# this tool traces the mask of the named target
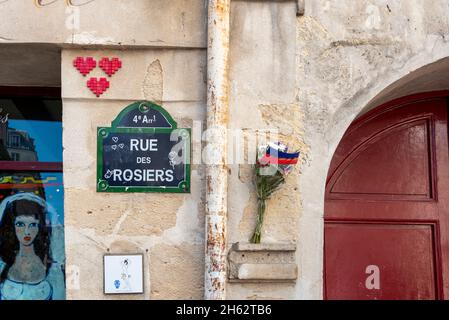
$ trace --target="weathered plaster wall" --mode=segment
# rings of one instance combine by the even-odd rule
[[[206,36],[205,37],[206,24],[205,15],[206,8],[204,0],[131,0],[97,0],[91,1],[75,0],[71,3],[84,5],[68,6],[65,0],[47,1],[41,3],[51,3],[41,7],[34,6],[35,0],[6,0],[0,2],[0,10],[2,18],[0,22],[0,43],[55,43],[68,45],[141,46],[178,47],[189,47],[196,48],[205,46]],[[26,20],[22,17],[31,17]]]
[[[244,135],[245,154],[240,159],[235,155],[230,160],[231,175],[229,179],[228,210],[228,247],[237,242],[248,242],[255,228],[257,208],[257,197],[255,191],[253,167],[257,142],[254,137],[259,133],[260,140],[264,130],[272,130],[272,139],[278,139],[288,144],[291,149],[300,149],[304,154],[304,160],[308,151],[303,139],[303,114],[297,99],[296,84],[296,4],[292,1],[283,2],[271,1],[233,1],[231,9],[231,40],[230,79],[231,83],[230,104],[230,128],[233,136]],[[284,187],[268,202],[262,237],[262,242],[279,242],[296,241],[298,237],[298,225],[301,214],[301,195],[299,190],[298,177],[300,170],[300,165],[288,178]],[[228,297],[235,299],[282,299],[295,298],[295,282],[277,284],[271,283],[228,283]]]
[[[94,299],[131,298],[127,296],[103,296],[102,269],[102,256],[106,253],[140,252],[145,254],[145,294],[132,297],[138,299],[150,298],[155,299],[199,299],[203,298],[204,248],[204,204],[203,169],[195,163],[192,168],[191,194],[168,194],[96,193],[96,127],[109,125],[121,110],[134,101],[147,99],[160,102],[171,114],[180,127],[193,127],[196,131],[205,117],[204,67],[205,55],[203,50],[156,50],[104,51],[90,50],[64,50],[62,56],[63,127],[66,243],[68,288],[67,295],[69,299]],[[99,67],[85,78],[71,65],[76,56],[93,56],[97,61],[102,57],[120,57],[123,67],[110,80],[110,89],[97,99],[86,86],[87,78],[105,76]]]
[[[447,1],[406,0],[402,1],[371,0],[355,1],[336,1],[319,0],[306,2],[305,16],[296,18],[294,2],[237,1],[233,4],[231,38],[231,126],[251,132],[263,128],[278,128],[281,139],[303,150],[303,165],[289,178],[285,188],[269,201],[263,239],[269,241],[296,240],[299,275],[296,285],[240,284],[229,284],[229,296],[235,298],[279,298],[322,299],[323,227],[324,190],[328,167],[336,147],[349,124],[362,112],[388,99],[415,92],[448,89],[448,82],[443,80],[447,62],[439,60],[449,55],[448,32],[449,17]],[[229,245],[235,242],[248,240],[255,225],[256,201],[249,165],[233,167],[229,188],[240,192],[230,193],[229,228]],[[421,68],[436,61],[431,67]]]
[[[250,144],[257,133],[267,129],[277,129],[277,138],[302,151],[302,162],[289,177],[285,187],[269,201],[262,240],[266,242],[296,241],[297,282],[288,283],[228,284],[228,298],[322,299],[323,225],[324,189],[328,167],[334,151],[346,129],[356,116],[380,103],[404,94],[449,88],[447,77],[449,49],[449,3],[445,0],[306,0],[305,16],[297,17],[295,1],[242,1],[232,1],[231,16],[230,103],[229,126],[231,135],[242,135],[247,143],[243,160],[229,157],[228,249],[234,242],[247,242],[255,226],[256,202],[250,162],[254,160],[255,145]],[[92,299],[115,298],[102,295],[102,255],[107,252],[145,252],[146,294],[134,298],[202,298],[204,263],[204,174],[201,166],[194,165],[192,172],[192,193],[188,195],[130,194],[98,194],[95,190],[96,150],[96,127],[108,125],[125,106],[136,100],[147,99],[161,102],[181,126],[193,127],[193,150],[194,164],[200,159],[201,122],[205,120],[205,14],[205,2],[201,0],[151,1],[97,0],[79,9],[79,28],[67,28],[66,22],[75,14],[61,0],[45,8],[36,8],[30,2],[9,0],[1,3],[0,43],[53,43],[62,48],[62,91],[64,106],[64,163],[68,298]],[[111,80],[111,88],[98,99],[86,87],[86,80],[71,65],[77,55],[99,57],[115,55],[122,59],[123,67]],[[104,76],[98,67],[90,76]],[[19,19],[28,15],[34,19]]]
[[[425,74],[421,68],[449,55],[449,27],[448,2],[444,0],[429,1],[423,0],[399,0],[393,1],[379,0],[341,1],[316,0],[306,2],[306,15],[297,19],[297,62],[296,69],[299,104],[304,115],[304,139],[310,147],[307,161],[300,179],[302,210],[298,231],[299,235],[298,254],[300,279],[297,284],[295,298],[322,298],[323,224],[323,209],[324,189],[328,167],[335,149],[348,126],[372,101],[383,102],[388,93],[390,99],[402,94],[414,93],[405,88],[415,79]],[[430,84],[421,78],[420,85],[414,85],[414,92],[449,88],[446,84],[434,80],[443,78],[444,63],[440,61],[440,67],[433,66],[433,70],[439,69],[440,73],[428,72]],[[389,86],[408,75],[407,81],[400,81],[395,88]]]

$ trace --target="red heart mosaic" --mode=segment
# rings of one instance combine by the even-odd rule
[[[96,61],[91,57],[84,58],[82,57],[77,57],[73,62],[74,67],[84,76],[85,76],[91,72],[96,66]]]
[[[87,85],[90,90],[98,97],[102,94],[109,88],[110,84],[110,82],[105,78],[103,77],[99,79],[95,78],[91,78],[87,81]]]
[[[110,59],[105,57],[103,58],[102,58],[99,64],[100,68],[110,77],[114,74],[122,67],[122,63],[120,59],[115,57],[110,60]]]

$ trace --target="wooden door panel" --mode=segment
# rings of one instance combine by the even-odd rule
[[[344,198],[352,198],[398,200],[427,200],[432,198],[432,189],[431,185],[432,177],[431,167],[432,163],[431,147],[429,141],[429,118],[416,121],[408,122],[383,131],[376,135],[354,152],[352,157],[345,161],[345,167],[340,170],[340,174],[334,179],[334,183],[330,187],[330,199]],[[369,179],[369,183],[365,182]]]
[[[355,121],[348,130],[336,151],[330,166],[326,188],[325,211],[325,262],[324,267],[325,297],[329,299],[440,299],[449,296],[449,175],[447,101],[445,97],[412,98],[390,103]],[[366,289],[365,279],[371,275],[365,271],[368,266],[379,269],[381,276],[381,289]]]
[[[405,300],[412,299],[436,299],[439,295],[436,284],[437,272],[434,260],[436,253],[434,241],[434,227],[430,225],[379,224],[329,223],[326,227],[326,259],[342,261],[337,264],[333,263],[326,267],[326,284],[328,289],[326,293],[328,299],[386,299],[390,300],[397,299]]]
[[[331,179],[335,179],[334,174],[340,174],[338,168],[345,165],[345,160],[354,154],[354,152],[365,144],[370,142],[370,140],[386,131],[399,127],[403,124],[426,119],[428,120],[430,146],[433,147],[435,143],[436,124],[440,122],[446,123],[446,99],[437,98],[411,103],[404,103],[355,121],[348,129],[334,154],[329,170],[327,188],[332,187]]]
[[[326,204],[326,213],[325,218],[328,220],[387,220],[414,221],[429,221],[438,220],[440,215],[440,209],[437,201],[428,201],[424,202],[412,201],[405,201],[401,202],[395,201],[375,201],[370,199],[366,200],[361,199],[355,200],[351,199],[347,200],[328,200]],[[344,211],[342,213],[342,207],[344,207]]]

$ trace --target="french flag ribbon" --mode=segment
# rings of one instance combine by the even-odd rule
[[[264,165],[269,164],[286,164],[284,165],[293,164],[297,164],[299,158],[300,152],[290,153],[285,152],[273,149],[274,148],[268,147],[265,155],[260,159],[260,163]]]

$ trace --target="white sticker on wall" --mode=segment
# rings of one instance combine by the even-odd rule
[[[143,254],[133,254],[131,255],[104,255],[104,294],[130,294],[143,293]]]

